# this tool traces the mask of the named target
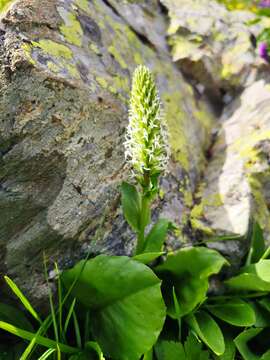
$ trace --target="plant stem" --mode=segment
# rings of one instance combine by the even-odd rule
[[[149,224],[151,215],[150,214],[150,208],[151,204],[150,195],[150,190],[151,184],[150,177],[148,172],[145,172],[143,178],[142,192],[141,199],[141,203],[140,224],[140,230],[137,235],[137,240],[136,255],[137,255],[143,252],[145,244],[145,229],[148,224]]]
[[[261,258],[261,260],[266,259],[267,259],[270,254],[270,247],[268,247],[264,253]]]
[[[148,224],[150,220],[150,209],[151,201],[149,197],[144,193],[142,196],[141,205],[140,224],[140,230],[137,234],[137,240],[136,255],[137,255],[143,252],[145,244],[145,229]]]

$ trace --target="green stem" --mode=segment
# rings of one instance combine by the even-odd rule
[[[137,234],[137,240],[136,255],[137,255],[143,252],[145,244],[145,229],[148,224],[149,224],[150,218],[150,209],[151,201],[148,195],[144,193],[142,196],[141,205],[140,224],[140,230]]]
[[[268,247],[264,253],[261,258],[261,260],[266,259],[267,259],[270,254],[270,247]]]

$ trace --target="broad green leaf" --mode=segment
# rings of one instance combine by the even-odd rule
[[[33,327],[32,325],[26,317],[23,312],[13,306],[2,303],[0,303],[0,320],[6,322],[13,324],[14,326],[22,328],[26,330],[33,331]]]
[[[243,273],[225,281],[225,283],[231,290],[238,291],[260,291],[264,292],[265,291],[269,292],[270,290],[270,283],[265,281],[264,281],[255,274],[247,273]]]
[[[132,259],[140,262],[144,264],[148,264],[155,260],[164,254],[166,253],[164,252],[150,252],[148,253],[144,253],[137,255],[133,256],[133,258]]]
[[[143,252],[145,253],[154,252],[158,252],[162,251],[162,250],[170,224],[170,221],[169,221],[165,219],[159,219],[158,221],[152,228],[146,237]]]
[[[257,301],[252,301],[249,303],[251,307],[252,307],[255,314],[256,322],[255,320],[254,327],[260,328],[265,327],[269,327],[270,325],[270,315],[268,311]]]
[[[6,282],[13,292],[19,299],[22,303],[27,311],[39,322],[42,323],[42,322],[39,316],[28,300],[21,291],[18,287],[8,276],[4,276],[4,278]]]
[[[185,360],[186,358],[183,346],[180,342],[168,341],[162,340],[157,342],[154,349],[155,349],[155,353],[157,360]]]
[[[176,318],[172,287],[175,287],[175,293],[178,299],[181,313],[181,316],[188,314],[191,311],[205,299],[208,288],[208,280],[209,276],[218,273],[227,261],[217,252],[204,247],[192,247],[183,249],[169,255],[167,259],[163,264],[156,267],[155,269],[159,276],[164,280],[163,285],[164,295],[167,307],[167,312],[171,317]]]
[[[219,356],[215,355],[215,359],[220,360],[235,360],[236,347],[233,340],[233,336],[231,333],[231,329],[226,331],[227,330],[222,329],[225,343],[225,352],[221,355]]]
[[[270,291],[270,260],[261,260],[255,264],[252,264],[241,269],[241,274],[230,279],[225,282],[231,289],[239,291]]]
[[[224,353],[225,349],[225,345],[223,335],[218,325],[210,315],[204,311],[201,310],[196,312],[195,314],[188,315],[185,319],[188,324],[191,328],[198,336],[215,354],[220,355]]]
[[[144,353],[143,360],[153,360],[153,349],[152,349],[149,351],[145,354]]]
[[[165,308],[160,289],[160,281],[155,275],[150,268],[139,262],[123,256],[109,256],[101,255],[86,262],[85,266],[77,282],[72,291],[72,295],[78,299],[85,306],[90,309],[90,313],[92,332],[100,345],[105,355],[122,360],[136,360],[153,346],[156,341],[163,326],[165,318]],[[72,269],[63,273],[62,278],[65,285],[68,289],[80,270],[84,263],[80,262]]]
[[[141,201],[140,196],[135,186],[132,185],[125,182],[123,182],[121,186],[121,195],[122,193],[121,199],[122,207],[125,218],[128,223],[135,232],[138,232],[140,229],[141,204]]]
[[[208,360],[210,359],[209,354],[209,352],[205,350],[202,350],[202,344],[194,334],[190,331],[190,332],[184,344],[184,347],[186,356],[186,360]]]
[[[181,317],[181,312],[179,302],[175,292],[175,288],[174,287],[172,288],[174,308],[175,314],[177,319],[180,319]]]
[[[244,331],[237,336],[234,341],[238,350],[242,356],[244,360],[259,360],[260,356],[253,353],[248,346],[248,342],[262,331],[262,329],[249,329]]]
[[[240,299],[231,299],[223,303],[219,303],[214,305],[208,305],[207,308],[213,315],[226,322],[232,325],[237,326],[251,326],[255,323],[256,319],[255,314],[252,308],[249,304],[244,301]]]
[[[50,339],[38,335],[38,336],[34,333],[27,331],[24,330],[14,326],[11,324],[1,321],[0,322],[0,329],[4,330],[25,340],[31,341],[34,338],[36,338],[35,341],[38,344],[48,348],[52,348],[57,349],[58,346],[62,352],[66,353],[70,353],[70,354],[79,352],[79,349],[69,346],[64,344],[58,343]]]
[[[268,350],[261,358],[260,360],[270,360],[270,350]]]

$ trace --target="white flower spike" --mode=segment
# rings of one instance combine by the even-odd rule
[[[161,104],[153,77],[149,69],[144,66],[138,66],[135,71],[133,77],[129,113],[129,124],[127,128],[125,147],[125,154],[126,158],[131,164],[138,180],[142,183],[145,176],[150,179],[157,177],[160,173],[164,172],[167,166],[169,155],[169,151],[167,135],[167,130],[161,110]]]

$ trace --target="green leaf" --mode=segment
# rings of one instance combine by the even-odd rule
[[[231,329],[230,329],[226,331],[226,329],[222,329],[225,343],[225,352],[221,355],[219,356],[215,355],[215,359],[222,360],[235,360],[236,347],[233,340],[233,336],[231,333]]]
[[[152,262],[164,254],[166,253],[164,252],[151,252],[147,253],[143,253],[138,255],[133,256],[132,259],[140,262],[144,264],[148,264]]]
[[[24,330],[14,326],[11,324],[1,321],[0,322],[0,328],[25,340],[31,341],[34,337],[35,338],[35,342],[40,345],[48,348],[52,348],[57,349],[58,346],[62,352],[69,353],[74,353],[79,352],[79,349],[69,346],[64,344],[58,343],[50,339],[37,335],[34,333],[27,331]]]
[[[165,219],[159,219],[158,221],[152,228],[146,237],[145,241],[145,245],[143,251],[144,253],[153,252],[158,252],[162,251],[163,245],[171,222]]]
[[[188,336],[184,344],[184,347],[186,356],[186,360],[209,360],[209,352],[205,350],[202,350],[202,344],[194,334],[190,331]]]
[[[255,323],[256,319],[255,314],[252,308],[249,304],[244,301],[240,299],[231,299],[224,303],[220,303],[213,305],[208,305],[207,308],[213,315],[222,320],[232,325],[237,326],[251,326]]]
[[[149,351],[145,354],[144,353],[143,360],[153,360],[153,349],[152,349]]]
[[[258,301],[258,303],[266,310],[270,313],[270,299],[266,298],[264,298]]]
[[[245,291],[243,292],[250,291],[270,291],[270,283],[266,282],[262,280],[255,274],[245,273],[243,273],[239,275],[231,278],[225,281],[225,283],[231,290],[238,291]]]
[[[163,326],[165,318],[165,308],[160,289],[160,281],[155,275],[150,268],[139,262],[126,257],[101,255],[86,262],[85,266],[77,282],[72,291],[73,296],[77,298],[80,302],[90,309],[92,332],[105,354],[113,358],[122,359],[136,360],[150,349],[156,341]],[[63,273],[62,277],[64,284],[68,289],[73,280],[81,270],[84,263],[80,262],[72,269]]]
[[[270,350],[269,350],[264,354],[263,355],[260,360],[270,360]]]
[[[234,341],[237,348],[244,360],[259,360],[260,356],[255,354],[250,350],[248,346],[248,342],[262,331],[262,329],[249,329],[244,331],[237,336]]]
[[[201,310],[196,312],[195,314],[188,315],[185,319],[188,324],[191,328],[198,336],[215,354],[220,355],[224,353],[225,349],[225,345],[223,335],[219,327],[212,317],[206,312]]]
[[[256,221],[253,225],[251,243],[250,250],[247,259],[246,265],[249,265],[250,263],[254,263],[258,262],[263,255],[265,250],[265,244],[264,239],[263,232],[258,223]]]
[[[270,315],[268,311],[257,301],[254,301],[250,302],[250,304],[251,308],[252,307],[255,314],[256,322],[254,323],[254,327],[259,327],[257,328],[265,327],[269,327],[270,325]]]
[[[135,186],[132,185],[125,182],[123,182],[121,186],[121,200],[124,217],[133,230],[136,232],[140,231],[140,226],[141,206],[141,201],[140,196]]]
[[[33,327],[32,325],[26,317],[23,312],[13,306],[2,303],[0,303],[0,320],[6,322],[13,324],[15,326],[22,328],[26,330],[33,331]]]
[[[19,299],[22,303],[27,311],[39,322],[42,323],[42,322],[39,316],[28,300],[21,291],[18,287],[8,276],[4,276],[4,278],[6,282],[13,292]]]
[[[252,264],[241,269],[241,274],[229,279],[224,283],[232,289],[238,291],[270,291],[270,260],[261,260],[255,264]]]
[[[180,342],[168,341],[162,340],[157,342],[154,349],[155,349],[155,354],[157,358],[157,360],[185,360],[186,358],[183,346]]]
[[[163,280],[163,285],[164,295],[167,307],[168,314],[173,318],[177,318],[178,316],[175,311],[172,287],[175,287],[175,293],[178,299],[181,313],[181,316],[188,314],[191,311],[205,299],[208,288],[208,280],[209,276],[218,273],[222,267],[222,266],[228,262],[217,252],[203,247],[192,247],[183,249],[169,255],[167,259],[163,264],[156,267],[155,270]]]

